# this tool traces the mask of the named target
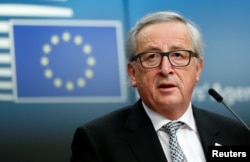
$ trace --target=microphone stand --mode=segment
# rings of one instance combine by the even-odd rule
[[[223,100],[221,101],[224,106],[238,119],[248,130],[250,133],[250,129],[246,123],[233,111]]]

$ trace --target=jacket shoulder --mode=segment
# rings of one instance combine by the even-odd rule
[[[193,106],[193,111],[197,126],[199,130],[209,130],[206,132],[217,132],[214,130],[218,130],[218,134],[214,134],[214,135],[228,140],[229,143],[237,143],[250,144],[250,133],[240,122],[233,118],[222,115],[199,108]]]

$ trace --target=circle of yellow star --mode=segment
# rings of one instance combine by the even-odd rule
[[[40,62],[41,66],[45,67],[44,73],[44,77],[48,79],[52,79],[53,81],[53,85],[57,88],[66,87],[64,88],[68,91],[73,91],[76,87],[81,88],[85,87],[87,83],[85,79],[90,79],[94,77],[94,71],[90,68],[95,66],[96,64],[96,58],[90,55],[92,51],[92,46],[89,44],[83,44],[83,42],[84,38],[80,35],[78,35],[72,36],[70,32],[66,31],[62,33],[61,37],[56,34],[53,34],[50,38],[50,43],[45,43],[42,47],[42,52],[45,54],[40,58]],[[68,42],[73,41],[74,45],[77,46],[81,45],[82,51],[86,55],[86,63],[88,67],[84,72],[82,77],[77,78],[75,81],[73,80],[68,81],[64,82],[63,78],[59,77],[55,77],[54,70],[49,67],[50,63],[50,61],[49,57],[52,53],[53,46],[58,46],[61,42],[70,43]]]

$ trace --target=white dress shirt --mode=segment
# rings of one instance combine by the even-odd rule
[[[176,136],[177,134],[178,141],[186,157],[189,162],[206,162],[205,157],[201,143],[197,129],[193,115],[192,109],[191,106],[191,102],[186,112],[177,120],[175,121],[180,121],[185,123],[185,125],[181,126],[177,131]],[[169,162],[172,162],[170,154],[169,145],[169,135],[161,127],[171,121],[162,115],[156,112],[149,108],[142,102],[144,108],[147,114],[151,120],[159,138],[161,144],[166,157]]]

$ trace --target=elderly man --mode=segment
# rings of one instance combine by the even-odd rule
[[[158,12],[147,15],[141,19],[129,33],[127,41],[126,49],[129,61],[127,65],[127,70],[130,80],[132,86],[136,88],[141,98],[133,105],[122,108],[112,113],[88,123],[77,129],[72,144],[72,154],[71,161],[98,162],[155,162],[178,161],[203,162],[207,160],[208,156],[208,145],[250,145],[250,134],[240,125],[235,121],[195,107],[191,103],[191,98],[194,87],[199,80],[203,65],[203,43],[201,35],[197,27],[191,22],[185,19],[179,14],[172,12]]]

